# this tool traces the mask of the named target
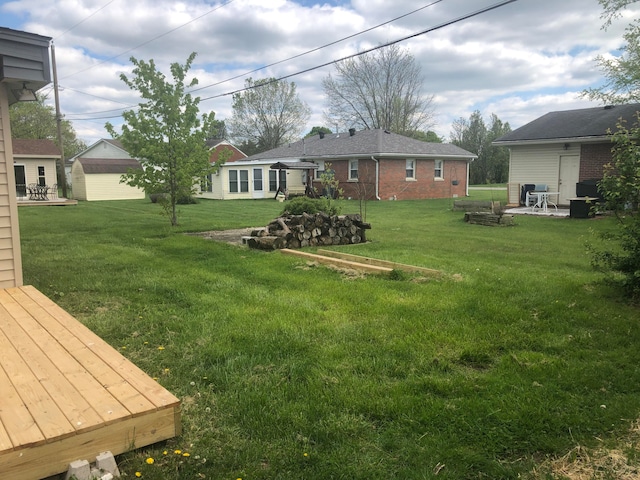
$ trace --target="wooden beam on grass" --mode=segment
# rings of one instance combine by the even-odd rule
[[[337,258],[289,249],[281,249],[280,251],[285,254],[301,257],[311,261],[315,261],[319,263],[332,265],[344,268],[347,268],[376,274],[387,273],[391,272],[394,269],[387,267],[363,263]]]
[[[404,264],[383,260],[366,257],[329,250],[321,249],[316,250],[320,256],[321,255],[369,265],[387,268],[393,270],[402,270],[407,272],[418,273],[431,277],[441,277],[444,273],[438,270]]]

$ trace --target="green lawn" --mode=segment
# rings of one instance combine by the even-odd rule
[[[546,458],[564,455],[574,447],[608,445],[627,432],[640,410],[640,345],[639,312],[602,283],[600,275],[592,270],[585,245],[595,232],[614,227],[610,218],[586,220],[518,216],[515,227],[489,227],[464,224],[462,212],[452,212],[452,200],[368,202],[369,243],[340,248],[347,252],[442,270],[446,275],[438,281],[408,276],[359,278],[273,252],[254,251],[182,233],[265,225],[279,214],[283,204],[266,201],[204,201],[179,208],[181,226],[173,230],[156,205],[147,201],[85,202],[75,207],[19,208],[25,283],[35,285],[183,400],[183,436],[118,458],[121,471],[130,478],[138,471],[147,479],[188,478],[230,479],[425,479],[520,478]],[[506,201],[506,191],[473,191],[472,198]],[[342,201],[343,213],[358,212],[357,202]]]

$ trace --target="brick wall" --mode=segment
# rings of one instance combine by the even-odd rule
[[[603,175],[603,166],[611,161],[612,157],[611,151],[612,145],[609,143],[605,143],[601,144],[581,144],[579,181],[582,181],[592,179],[601,179]]]
[[[464,197],[466,193],[466,161],[444,160],[443,164],[444,172],[444,179],[434,180],[434,174],[435,164],[434,160],[418,159],[415,163],[415,180],[406,180],[406,161],[402,159],[379,159],[379,197],[383,200],[395,199],[397,200],[439,198]],[[359,182],[348,182],[348,161],[339,160],[331,162],[344,197],[375,199],[375,185],[376,163],[370,159],[359,159],[358,168]],[[315,186],[319,192],[321,188],[316,181]],[[453,185],[452,180],[457,180],[459,185]]]

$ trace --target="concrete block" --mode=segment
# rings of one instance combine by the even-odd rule
[[[70,464],[64,480],[69,480],[73,478],[76,480],[90,480],[90,463],[86,460],[78,460],[71,463]]]
[[[120,473],[117,464],[113,455],[109,450],[105,452],[101,452],[96,458],[96,468],[103,472],[110,473],[114,477],[120,477]]]

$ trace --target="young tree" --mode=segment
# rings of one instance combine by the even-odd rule
[[[621,275],[623,288],[631,297],[640,298],[640,134],[640,113],[633,126],[629,128],[622,122],[618,124],[618,130],[612,135],[613,147],[613,158],[611,163],[605,166],[604,174],[599,186],[605,201],[604,208],[614,213],[619,227],[617,231],[604,235],[606,248],[599,251],[593,249],[595,265]]]
[[[601,87],[587,89],[582,92],[583,96],[591,100],[595,100],[608,105],[615,104],[634,103],[640,101],[640,19],[635,18],[627,27],[623,36],[626,43],[621,49],[622,53],[620,56],[611,58],[603,55],[596,56],[596,62],[605,77],[605,83]],[[604,9],[601,16],[605,21],[603,28],[608,28],[615,19],[622,15],[624,8],[638,0],[598,0]]]
[[[206,175],[212,171],[206,139],[213,126],[214,113],[204,114],[199,118],[199,97],[194,98],[184,90],[198,84],[195,77],[186,85],[185,79],[196,55],[192,52],[184,66],[174,62],[170,67],[173,83],[167,80],[164,74],[158,71],[153,60],[147,62],[131,58],[134,67],[132,80],[122,74],[120,78],[133,90],[137,90],[143,99],[138,109],[122,112],[125,122],[121,128],[121,133],[117,133],[113,125],[107,122],[106,127],[113,138],[120,140],[131,156],[140,160],[142,169],[133,170],[123,176],[121,181],[129,185],[141,188],[147,193],[164,193],[162,199],[164,210],[173,226],[178,224],[176,205],[181,198],[190,197]]]
[[[272,78],[255,81],[248,77],[245,81],[245,91],[233,95],[232,116],[227,126],[234,141],[239,144],[253,142],[257,147],[257,153],[275,148],[289,142],[297,140],[300,136],[310,116],[310,108],[298,97],[295,82],[278,81]]]
[[[508,150],[504,147],[496,147],[491,144],[495,139],[511,131],[509,124],[501,121],[496,115],[492,113],[489,127],[487,127],[480,112],[476,110],[471,115],[469,119],[460,118],[452,123],[451,143],[478,155],[477,159],[470,164],[470,184],[502,183],[507,181],[509,156]]]
[[[423,95],[422,90],[424,83],[420,68],[413,56],[395,44],[357,57],[345,60],[335,64],[336,76],[330,75],[323,79],[322,84],[327,100],[326,120],[329,125],[338,124],[342,128],[373,129],[381,128],[412,137],[419,131],[427,129],[433,125],[433,96]]]

